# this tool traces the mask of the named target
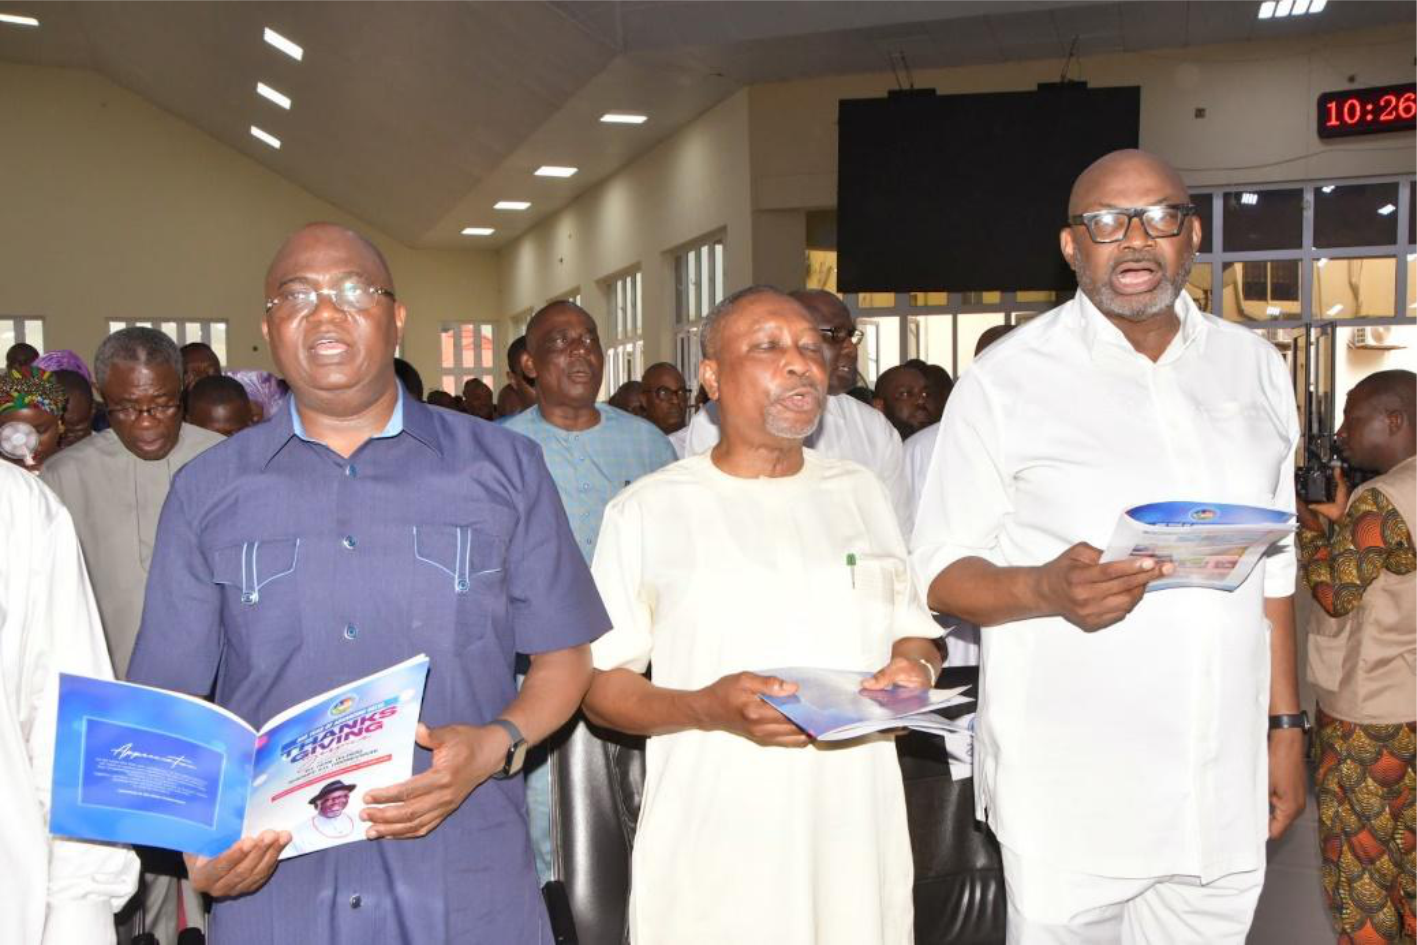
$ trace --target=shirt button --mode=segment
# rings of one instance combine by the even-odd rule
[[[459,593],[463,593],[469,590],[470,585],[468,580],[464,579],[458,579],[455,584],[455,590]]]
[[[587,483],[581,483],[580,488],[582,492],[588,492],[590,489],[590,485]]]
[[[359,631],[357,627],[352,624],[347,624],[344,629],[343,634],[347,640],[353,640],[357,638]]]
[[[352,550],[356,547],[356,541],[355,537],[351,535],[346,535],[342,541],[343,547]]]
[[[362,899],[361,895],[356,893],[350,896],[349,901],[349,905],[351,909],[359,909],[362,904]]]
[[[358,473],[356,465],[351,464],[345,467],[345,472],[348,478],[357,478]]]

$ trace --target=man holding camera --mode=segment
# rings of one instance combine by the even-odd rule
[[[1417,722],[1417,581],[1411,532],[1417,477],[1414,442],[1414,402],[1417,398],[1417,379],[1411,371],[1391,370],[1371,374],[1350,391],[1336,439],[1340,451],[1351,467],[1380,474],[1353,491],[1339,471],[1334,502],[1299,506],[1302,574],[1318,606],[1308,626],[1308,677],[1316,691],[1315,757],[1323,886],[1330,913],[1343,941],[1410,942],[1417,932],[1413,910],[1414,839],[1413,816]]]

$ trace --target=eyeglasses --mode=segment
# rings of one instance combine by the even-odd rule
[[[864,337],[864,331],[860,329],[848,329],[838,326],[830,328],[824,327],[818,329],[827,342],[834,345],[840,345],[849,340],[852,344],[859,345]]]
[[[598,334],[593,331],[580,334],[564,333],[554,335],[545,340],[545,345],[553,352],[563,352],[575,347],[598,348],[600,344]]]
[[[145,407],[129,406],[129,405],[110,407],[106,410],[109,417],[123,423],[136,421],[140,416],[149,416],[156,420],[170,420],[181,412],[182,407],[180,403],[160,403]]]
[[[395,297],[393,290],[370,285],[362,280],[350,278],[344,280],[334,288],[318,289],[302,284],[295,284],[282,288],[275,297],[265,301],[265,312],[268,314],[277,309],[279,315],[287,317],[301,317],[316,309],[320,295],[328,297],[336,307],[347,314],[366,311],[373,307],[382,295],[394,301]]]
[[[1093,243],[1103,244],[1118,242],[1124,239],[1133,219],[1140,219],[1146,235],[1154,239],[1175,237],[1179,234],[1187,218],[1197,212],[1194,204],[1164,204],[1144,207],[1126,208],[1115,208],[1069,216],[1068,224],[1085,226]]]
[[[671,388],[664,386],[659,386],[650,390],[655,399],[664,402],[687,399],[690,393],[689,389],[685,388]]]

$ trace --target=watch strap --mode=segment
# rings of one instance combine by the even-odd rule
[[[516,725],[505,719],[493,719],[489,724],[499,727],[509,735],[510,742],[503,767],[493,775],[493,779],[505,779],[516,775],[521,767],[520,761],[525,757],[525,741],[524,737]]]
[[[1278,730],[1296,728],[1306,732],[1311,728],[1306,710],[1297,713],[1270,715],[1268,719],[1268,726],[1270,730]]]

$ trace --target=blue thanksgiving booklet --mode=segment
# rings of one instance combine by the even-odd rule
[[[228,710],[192,696],[124,682],[61,674],[49,831],[59,836],[160,847],[209,856],[220,854],[241,838],[269,829],[290,831],[294,837],[281,854],[282,859],[366,838],[359,816],[365,791],[398,783],[411,777],[416,730],[429,664],[424,654],[313,698],[277,714],[258,731]]]
[[[967,687],[945,690],[904,687],[894,687],[878,690],[862,690],[861,685],[872,673],[807,667],[790,667],[758,671],[762,674],[798,684],[798,690],[790,696],[759,694],[758,698],[777,709],[806,733],[821,742],[846,740],[884,730],[906,728],[942,735],[968,735],[968,719],[945,719],[937,711],[973,700],[962,694]]]
[[[1144,557],[1173,564],[1176,570],[1170,576],[1152,581],[1147,587],[1147,592],[1184,587],[1232,591],[1242,585],[1272,545],[1294,533],[1297,524],[1294,514],[1281,510],[1243,505],[1170,501],[1137,506],[1122,513],[1100,561],[1105,562]]]

